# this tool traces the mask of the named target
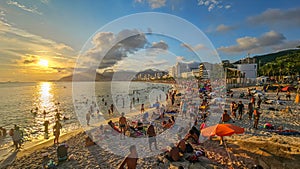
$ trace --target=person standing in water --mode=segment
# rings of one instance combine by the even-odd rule
[[[87,127],[88,126],[89,126],[91,114],[90,111],[86,114]]]
[[[110,109],[112,116],[114,112],[114,106],[115,105],[111,104]]]
[[[16,150],[20,148],[22,143],[23,134],[21,130],[20,131],[19,126],[15,125],[13,130],[12,130],[13,132],[9,135],[12,135],[12,137],[14,144],[16,148]]]
[[[58,144],[59,142],[60,131],[62,128],[62,127],[61,123],[57,120],[53,128],[53,132],[55,137],[54,140],[54,144]]]
[[[44,129],[45,133],[44,138],[47,139],[50,137],[48,135],[49,131],[48,130],[49,122],[50,121],[46,120],[43,125],[44,125],[45,128]]]
[[[144,104],[142,104],[141,107],[141,114],[144,113],[145,109],[144,108]]]

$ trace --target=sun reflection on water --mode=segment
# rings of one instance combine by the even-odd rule
[[[52,88],[53,84],[50,82],[41,82],[39,85],[39,102],[40,100],[39,106],[40,108],[46,110],[44,109],[49,109],[54,105],[53,100]]]

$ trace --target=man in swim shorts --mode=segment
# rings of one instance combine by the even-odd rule
[[[124,114],[126,113],[122,112],[121,117],[119,119],[119,125],[121,133],[120,139],[121,138],[122,140],[122,134],[125,140],[125,136],[127,121],[125,116],[124,118]]]

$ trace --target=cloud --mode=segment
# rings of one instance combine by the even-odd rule
[[[177,56],[176,59],[177,62],[180,62],[185,61],[185,58],[182,56]]]
[[[144,63],[144,66],[147,67],[155,67],[165,65],[169,63],[167,60],[158,60],[154,61],[149,61],[148,63]]]
[[[28,67],[30,66],[32,70],[39,65],[35,64],[38,62],[39,58],[42,58],[51,61],[51,63],[60,66],[67,66],[74,63],[75,59],[74,50],[69,46],[63,43],[59,43],[49,39],[46,39],[40,36],[33,34],[21,29],[15,27],[11,25],[7,22],[0,20],[0,37],[1,35],[0,44],[1,42],[0,49],[0,55],[6,57],[7,59],[4,64],[9,64],[14,67],[14,71],[18,71],[20,69],[24,66]],[[34,72],[31,72],[33,77]],[[36,70],[35,73],[39,73]]]
[[[259,15],[250,17],[247,19],[250,24],[254,24],[255,25],[260,24],[264,25],[267,24],[273,26],[279,26],[277,25],[284,26],[290,26],[294,25],[295,26],[299,26],[300,24],[300,8],[292,8],[294,9],[289,9],[285,11],[284,11],[280,9],[269,9],[265,11]]]
[[[284,35],[280,33],[274,31],[270,31],[264,34],[259,37],[250,37],[246,36],[246,37],[239,38],[236,40],[237,44],[232,46],[224,47],[223,46],[218,49],[220,50],[227,53],[231,53],[248,52],[255,52],[262,51],[267,47],[269,47],[277,45],[284,44],[285,42],[284,40],[286,39]]]
[[[285,49],[294,49],[298,46],[300,45],[300,41],[298,40],[299,41],[292,40],[294,41],[289,41],[273,46],[272,49],[278,51]]]
[[[148,0],[148,3],[152,9],[160,8],[166,5],[166,0]]]
[[[149,6],[153,9],[160,8],[166,6],[166,0],[146,0]],[[135,3],[144,3],[144,0],[135,0]]]
[[[50,0],[42,0],[40,1],[44,4],[49,4]]]
[[[167,43],[163,41],[159,41],[161,42],[153,42],[151,48],[157,48],[165,50],[168,50],[169,47]]]
[[[33,63],[37,63],[38,61],[38,57],[34,55],[26,55],[26,56],[22,58],[21,62],[26,65],[29,64]]]
[[[188,45],[190,44],[183,43],[179,45],[181,45],[181,46],[186,48],[190,51],[195,51],[207,49],[208,48],[204,46],[206,45],[201,44],[198,44],[194,46]]]
[[[38,8],[27,7],[24,5],[23,5],[16,1],[9,0],[8,2],[7,0],[7,4],[10,5],[12,5],[17,7],[25,11],[36,14],[41,15],[42,15],[42,12],[40,12],[36,9]]]
[[[131,54],[142,48],[148,43],[145,35],[137,30],[130,30],[126,29],[116,34],[109,32],[100,32],[95,35],[92,40],[93,47],[89,49],[83,54],[85,59],[82,62],[81,66],[91,69],[103,69],[107,68],[112,67],[118,63],[118,62],[127,57],[128,54]],[[101,60],[101,62],[98,66],[98,64]]]
[[[198,4],[199,6],[203,6],[207,7],[207,8],[209,12],[213,10],[213,9],[217,7],[218,8],[220,9],[223,8],[227,9],[231,8],[231,5],[226,4],[225,6],[221,0],[198,0]]]
[[[223,8],[227,9],[231,8],[231,5],[227,5]]]
[[[234,29],[234,27],[232,26],[228,26],[223,24],[219,24],[221,25],[217,26],[216,31],[219,32],[226,32]]]

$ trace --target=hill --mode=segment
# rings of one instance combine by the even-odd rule
[[[260,67],[270,62],[274,61],[279,57],[288,56],[286,55],[300,54],[300,49],[288,49],[290,50],[286,50],[273,53],[263,55],[259,55],[252,57],[255,58],[256,62]]]
[[[157,74],[165,75],[167,72],[159,70],[148,69],[140,72],[128,71],[120,71],[116,72],[110,71],[106,71],[102,73],[95,72],[91,71],[87,72],[82,72],[73,77],[73,74],[62,78],[57,81],[61,81],[105,81],[129,81],[134,80],[140,75],[148,75],[152,77],[153,77]]]

